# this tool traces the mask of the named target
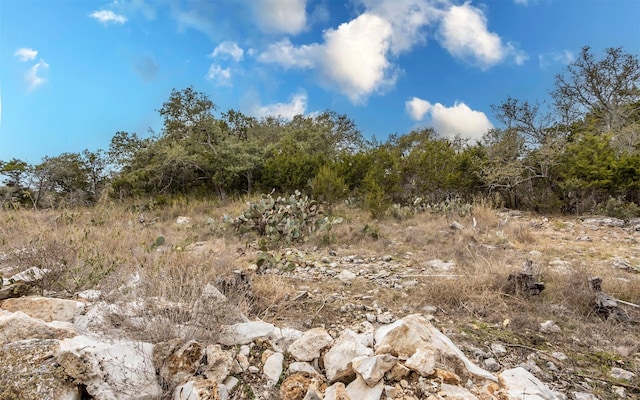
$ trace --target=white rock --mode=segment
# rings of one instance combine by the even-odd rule
[[[338,279],[342,282],[345,283],[350,283],[354,280],[356,279],[356,275],[352,272],[348,270],[343,270],[335,277]]]
[[[228,392],[232,392],[234,388],[238,385],[239,381],[239,379],[233,376],[228,376],[223,383],[226,387]]]
[[[440,386],[440,390],[439,394],[448,400],[478,400],[477,396],[476,396],[468,390],[460,386],[443,383]]]
[[[372,350],[362,344],[358,334],[349,329],[347,329],[337,338],[333,346],[323,357],[327,378],[329,382],[333,382],[344,377],[351,376],[354,372],[352,368],[352,360],[357,357],[362,356],[368,356],[373,354]]]
[[[551,320],[548,320],[540,324],[540,331],[544,333],[557,333],[562,332],[560,328],[555,322]]]
[[[408,359],[406,360],[405,365],[408,368],[417,372],[423,376],[427,376],[431,375],[435,372],[436,354],[433,350],[429,349],[417,349],[415,353]]]
[[[36,318],[33,318],[26,314],[20,311],[14,313],[4,310],[0,314],[0,345],[22,340],[35,339],[62,339],[74,337],[78,333],[75,327],[70,323],[58,321],[48,322],[48,323]]]
[[[322,376],[310,363],[306,362],[294,362],[289,364],[288,371],[289,375],[293,375],[297,373],[304,373],[313,376]]]
[[[73,300],[41,297],[22,297],[18,298],[10,298],[5,300],[2,304],[2,308],[13,312],[17,311],[21,311],[30,316],[47,322],[56,321],[72,322],[75,317],[83,312],[85,307],[85,303]]]
[[[389,354],[375,356],[371,357],[363,356],[352,359],[352,367],[356,372],[369,386],[373,386],[379,382],[383,378],[385,373],[391,369],[397,362],[397,358]]]
[[[357,378],[348,385],[347,384],[346,391],[351,399],[366,400],[379,400],[381,396],[384,389],[384,381],[379,381],[375,386],[369,386],[361,377],[357,377]]]
[[[177,386],[174,392],[173,400],[227,400],[229,397],[227,387],[224,385],[216,383],[216,382],[198,377],[196,377],[181,385]]]
[[[229,346],[241,344],[247,344],[259,338],[273,338],[276,334],[276,328],[274,325],[259,320],[257,321],[242,323],[224,327],[218,338],[218,343]]]
[[[498,380],[494,375],[472,363],[464,354],[450,339],[431,324],[427,318],[418,314],[413,314],[386,326],[379,327],[375,334],[375,344],[376,354],[384,354],[388,353],[396,356],[401,360],[405,360],[412,356],[419,349],[430,349],[434,351],[438,359],[458,359],[466,368],[469,373],[478,377],[496,382]]]
[[[629,381],[635,378],[636,374],[630,371],[620,368],[616,367],[612,367],[610,372],[610,376],[615,379],[617,379]]]
[[[346,400],[346,389],[344,383],[340,382],[336,382],[336,383],[328,387],[325,391],[324,396],[324,400]]]
[[[220,345],[209,345],[205,350],[207,363],[204,372],[205,377],[218,383],[222,383],[231,373],[240,373],[241,369],[236,360],[232,352],[223,350]]]
[[[191,217],[182,216],[178,216],[176,220],[176,224],[187,224],[191,223]]]
[[[76,382],[84,384],[88,393],[96,399],[115,400],[126,398],[142,399],[147,398],[160,398],[162,391],[156,379],[156,373],[153,363],[153,345],[149,343],[126,341],[111,343],[101,342],[87,336],[77,336],[71,339],[61,340],[55,352],[55,359]]]
[[[504,392],[508,397],[509,400],[559,400],[559,397],[537,378],[522,367],[517,367],[512,369],[506,370],[499,374],[499,379],[501,384],[504,388]]]
[[[503,356],[507,354],[507,352],[506,348],[502,344],[496,343],[492,343],[490,347],[492,352],[495,356]]]
[[[574,400],[599,400],[596,396],[591,393],[581,392],[573,392],[572,395]]]
[[[264,364],[263,372],[267,379],[267,386],[273,387],[277,384],[279,380],[283,370],[283,366],[284,356],[282,353],[275,353],[268,357]]]
[[[455,266],[455,262],[451,261],[447,262],[437,259],[433,259],[435,260],[430,260],[426,262],[426,265],[432,268],[443,271],[448,271],[454,268]]]
[[[9,279],[16,282],[20,281],[27,282],[34,282],[40,280],[48,273],[52,271],[49,269],[43,269],[36,267],[32,267],[22,272],[14,275]]]
[[[333,338],[322,328],[315,328],[303,333],[301,337],[291,344],[288,348],[288,352],[298,361],[311,361],[319,357],[321,350],[333,343]]]

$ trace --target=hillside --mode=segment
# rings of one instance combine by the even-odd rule
[[[237,233],[224,221],[224,214],[238,215],[244,206],[239,203],[220,207],[207,203],[195,203],[141,212],[109,205],[87,210],[3,212],[2,216],[2,259],[0,272],[6,278],[34,266],[44,271],[44,276],[31,282],[31,295],[82,300],[88,304],[109,304],[109,317],[100,324],[103,335],[158,344],[175,339],[182,344],[193,338],[204,346],[216,341],[224,325],[258,318],[279,327],[304,331],[321,326],[335,339],[342,331],[367,322],[376,328],[414,314],[424,315],[475,363],[495,373],[522,365],[554,390],[579,399],[572,393],[590,393],[600,400],[639,396],[640,352],[640,308],[640,222],[596,217],[547,217],[506,210],[495,210],[481,204],[448,211],[419,213],[404,219],[373,220],[358,210],[340,207],[333,213],[344,221],[334,224],[329,235],[318,232],[305,242],[259,250],[257,236]],[[545,284],[540,294],[510,287],[509,274],[521,273],[526,263],[534,280]],[[597,276],[602,278],[602,291],[620,301],[617,310],[598,310],[588,279]],[[206,307],[201,300],[213,284],[226,298],[223,306]],[[12,284],[5,278],[4,293]],[[236,393],[233,398],[252,398]],[[630,374],[622,379],[620,369]]]

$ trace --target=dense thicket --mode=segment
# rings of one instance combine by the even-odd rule
[[[640,69],[637,55],[627,54],[620,48],[607,49],[601,59],[596,59],[590,48],[585,47],[575,61],[556,77],[549,104],[510,98],[492,108],[501,127],[487,131],[479,143],[441,137],[432,128],[416,130],[404,135],[392,135],[384,142],[368,141],[347,116],[328,111],[318,115],[297,116],[290,120],[274,117],[256,119],[234,110],[218,113],[213,101],[193,88],[172,91],[168,99],[158,111],[163,118],[163,130],[143,139],[135,133],[116,132],[107,151],[71,153],[45,158],[37,166],[15,159],[0,163],[0,173],[5,177],[0,199],[3,205],[45,207],[94,203],[104,195],[120,199],[143,198],[161,202],[176,195],[225,198],[250,193],[275,191],[285,193],[301,190],[330,205],[343,200],[366,207],[376,217],[382,216],[391,204],[420,205],[455,198],[469,200],[477,196],[491,196],[511,208],[582,213],[596,211],[599,207],[628,216],[635,214],[640,203]]]

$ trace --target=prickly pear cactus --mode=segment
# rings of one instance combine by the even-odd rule
[[[271,193],[262,195],[257,202],[249,203],[245,212],[236,218],[225,218],[234,227],[237,232],[242,233],[253,231],[262,237],[264,242],[271,244],[299,242],[305,241],[312,233],[319,229],[325,229],[326,225],[337,221],[329,221],[328,217],[324,217],[320,205],[314,200],[296,190],[291,196],[279,196],[274,198]]]

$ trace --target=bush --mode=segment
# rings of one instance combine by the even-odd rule
[[[599,207],[601,212],[610,217],[619,218],[619,219],[628,220],[640,216],[640,207],[632,202],[626,202],[620,199],[614,198],[609,198],[607,202]]]

